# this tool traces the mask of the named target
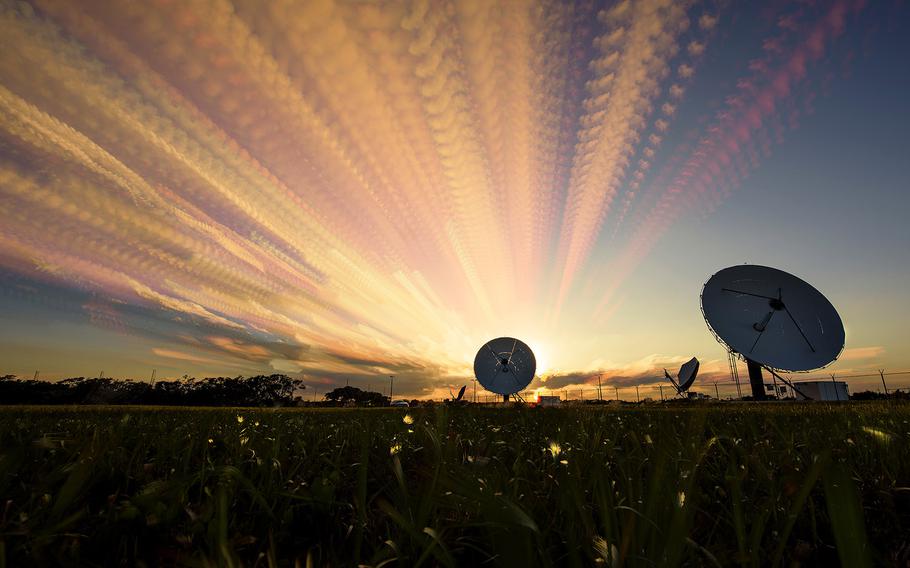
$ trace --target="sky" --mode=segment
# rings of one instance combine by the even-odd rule
[[[440,398],[471,380],[474,355],[483,343],[497,336],[518,336],[536,352],[539,370],[529,388],[544,392],[633,386],[654,397],[665,367],[674,370],[693,355],[703,361],[696,390],[733,392],[726,350],[711,334],[700,312],[699,294],[707,278],[726,266],[749,263],[778,267],[811,282],[836,306],[846,327],[846,347],[837,362],[809,377],[910,371],[905,321],[910,311],[910,190],[907,183],[910,85],[908,7],[899,1],[759,2],[642,0],[638,2],[219,1],[129,3],[1,0],[0,22],[0,373],[49,379],[100,375],[137,379],[286,373],[303,379],[313,395],[343,384],[383,390],[394,375],[396,397]],[[880,386],[879,377],[849,379],[852,391]],[[910,386],[910,374],[888,377],[893,386]]]

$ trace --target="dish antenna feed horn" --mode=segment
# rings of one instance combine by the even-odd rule
[[[748,370],[753,399],[766,400],[762,369],[767,370],[799,392],[798,388],[777,373],[782,372],[805,372],[823,367],[835,361],[844,348],[845,333],[842,321],[836,310],[823,294],[802,279],[778,269],[756,265],[737,265],[720,270],[705,283],[701,296],[701,306],[707,325],[717,339],[733,353],[745,360]]]

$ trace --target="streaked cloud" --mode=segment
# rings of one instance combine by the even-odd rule
[[[217,360],[170,349],[160,348],[153,348],[152,353],[158,356],[183,361],[189,361],[197,363],[204,363],[216,365],[220,363]]]
[[[800,28],[788,27],[772,40],[783,46],[759,65],[749,64],[750,75],[739,80],[735,92],[727,97],[724,104],[691,147],[678,148],[679,155],[668,159],[665,166],[646,190],[648,205],[636,211],[631,236],[609,269],[611,280],[596,309],[601,313],[611,301],[617,288],[676,220],[687,214],[701,214],[717,207],[760,163],[762,156],[770,152],[771,143],[793,119],[795,102],[812,97],[813,84],[808,80],[809,66],[824,56],[826,47],[843,33],[848,13],[857,6],[843,1],[826,7],[820,18],[802,23]],[[790,113],[789,121],[784,119],[784,112]]]
[[[681,133],[688,97],[727,17],[700,2],[623,1],[606,8],[544,0],[525,3],[412,1],[396,3],[317,1],[270,3],[216,0],[204,3],[2,2],[0,9],[0,266],[36,284],[77,290],[89,299],[77,304],[93,324],[122,333],[166,337],[174,344],[151,349],[155,356],[209,365],[227,357],[327,381],[395,374],[405,392],[429,395],[465,381],[476,346],[498,334],[527,330],[545,345],[561,340],[560,313],[588,304],[579,282],[607,281],[607,293],[595,302],[607,314],[617,288],[684,210],[715,207],[760,162],[787,105],[801,97],[814,66],[845,27],[852,4],[836,2],[824,11],[788,15],[740,67],[743,76],[710,121]],[[591,262],[599,245],[610,237],[609,263]],[[613,369],[616,379],[653,372],[655,360],[636,371]],[[574,371],[553,382],[587,378]]]
[[[868,346],[866,347],[861,347],[847,348],[841,353],[840,358],[842,360],[861,360],[878,358],[885,354],[885,349],[881,346]]]

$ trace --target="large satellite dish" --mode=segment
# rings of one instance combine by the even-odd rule
[[[764,399],[764,390],[760,372],[762,366],[775,371],[808,371],[824,367],[836,359],[844,347],[845,334],[843,324],[833,305],[817,290],[802,279],[780,270],[759,265],[740,265],[723,269],[712,276],[704,286],[701,297],[702,311],[709,327],[718,339],[733,352],[744,358],[748,365],[754,398]]]
[[[474,366],[475,376],[482,386],[489,391],[503,396],[506,401],[509,395],[515,394],[526,388],[533,378],[536,370],[536,359],[530,348],[520,340],[509,337],[502,337],[491,340],[482,346],[475,357]]]

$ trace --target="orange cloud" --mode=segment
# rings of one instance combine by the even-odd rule
[[[215,359],[198,356],[175,350],[163,348],[152,348],[152,352],[157,356],[186,361],[211,364],[220,365],[222,363]]]
[[[262,346],[250,344],[226,337],[211,336],[206,339],[214,346],[227,352],[247,358],[256,359],[262,359],[270,357],[271,353]]]
[[[869,359],[881,357],[886,352],[883,346],[869,346],[867,347],[857,347],[844,349],[840,357],[840,360],[850,360]]]

